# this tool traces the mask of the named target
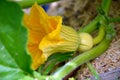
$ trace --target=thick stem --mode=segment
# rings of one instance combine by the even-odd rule
[[[36,2],[39,4],[46,4],[52,2],[57,1],[59,0],[7,0],[9,1],[13,1],[18,3],[22,8],[26,8],[30,7]]]

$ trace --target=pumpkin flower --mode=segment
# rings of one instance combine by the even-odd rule
[[[60,16],[48,16],[44,10],[39,6],[38,6],[36,2],[32,7],[29,15],[25,13],[23,18],[23,22],[28,31],[28,36],[27,47],[28,51],[32,58],[32,69],[36,70],[41,64],[45,63],[45,62],[50,55],[57,52],[69,52],[77,50],[77,49],[79,45],[79,37],[76,31],[68,26],[62,25],[62,17]]]

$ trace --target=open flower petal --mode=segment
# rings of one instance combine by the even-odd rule
[[[31,10],[30,14],[25,14],[23,20],[23,21],[25,25],[28,30],[28,41],[27,45],[28,51],[31,55],[32,59],[32,67],[34,70],[38,68],[40,65],[44,63],[51,54],[58,52],[67,52],[74,51],[78,48],[79,42],[78,44],[79,40],[79,37],[76,31],[73,29],[69,27],[65,26],[62,25],[62,17],[58,16],[48,16],[42,8],[35,3],[32,7]]]
[[[45,36],[52,32],[56,32],[56,34],[52,36],[55,36],[59,34],[60,30],[61,27],[59,25],[59,27],[57,26],[59,22],[60,25],[62,21],[61,22],[62,18],[59,16],[55,16],[57,17],[52,16],[48,16],[42,8],[35,3],[32,7],[30,13],[31,14],[24,14],[24,16],[23,20],[24,24],[28,30],[28,52],[31,54],[32,58],[33,61],[32,66],[33,69],[37,69],[38,67],[39,66],[45,62],[46,60],[45,55],[44,57],[43,53],[41,49],[39,49],[39,44],[43,38]]]

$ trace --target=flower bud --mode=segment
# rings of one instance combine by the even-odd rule
[[[93,46],[93,39],[91,35],[87,33],[79,33],[80,40],[79,51],[79,52],[83,52],[88,50],[92,48]]]

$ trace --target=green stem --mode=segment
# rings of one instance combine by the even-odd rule
[[[100,80],[100,79],[99,75],[97,71],[94,67],[90,62],[87,62],[87,65],[90,70],[91,74],[92,73],[96,80]]]
[[[109,22],[120,22],[120,17],[116,18],[108,18]]]
[[[110,7],[112,0],[103,0],[102,3],[102,8],[105,13],[106,17],[108,15]]]
[[[30,7],[36,2],[39,4],[46,4],[52,2],[57,1],[59,0],[7,0],[9,1],[13,1],[18,3],[22,8],[26,8]]]
[[[63,78],[66,76],[68,75],[66,74],[68,74],[78,67],[79,66],[86,62],[88,62],[88,61],[93,59],[99,56],[105,51],[106,51],[106,50],[109,46],[112,40],[112,37],[114,36],[111,35],[112,33],[107,32],[106,35],[105,39],[99,44],[95,47],[92,49],[79,55],[67,63],[57,71],[53,74],[53,76],[57,76]],[[105,31],[110,31],[111,30],[107,30]]]
[[[99,22],[101,19],[102,18],[103,20],[103,16],[99,15],[94,19],[94,20],[89,23],[91,24],[89,24],[83,28],[78,30],[80,31],[78,32],[86,32],[90,33],[96,30],[97,28],[97,24],[99,24]],[[112,0],[103,0],[102,4],[102,8],[105,13],[106,17],[108,15],[110,7]]]
[[[79,31],[80,32],[85,32],[90,33],[96,30],[97,29],[96,25],[97,26],[101,17],[102,16],[98,16],[86,26],[84,28],[80,28]]]
[[[99,30],[98,34],[93,40],[94,45],[95,45],[101,42],[103,39],[105,35],[105,29],[104,25],[101,24],[99,28]]]

